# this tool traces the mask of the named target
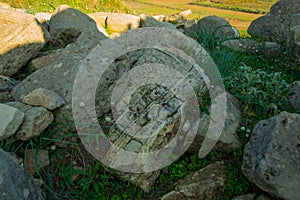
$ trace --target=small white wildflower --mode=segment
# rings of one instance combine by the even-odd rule
[[[57,146],[53,145],[49,148],[53,151],[57,148],[55,147]]]
[[[247,133],[251,133],[251,129],[247,129],[246,131]]]
[[[247,130],[246,129],[243,125],[240,129],[243,131]]]
[[[246,136],[247,139],[249,136],[249,134],[244,135]]]

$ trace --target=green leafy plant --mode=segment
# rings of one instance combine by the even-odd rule
[[[229,77],[224,78],[225,87],[231,91],[243,104],[243,109],[246,114],[254,116],[254,115],[264,117],[272,116],[277,114],[286,108],[288,104],[288,85],[285,80],[282,80],[281,73],[277,72],[268,74],[264,71],[260,69],[253,70],[251,67],[245,66],[241,66],[235,71],[228,76]]]

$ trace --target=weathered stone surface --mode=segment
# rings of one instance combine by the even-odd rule
[[[51,124],[53,120],[53,116],[51,112],[46,109],[42,107],[35,107],[23,104],[19,102],[10,102],[5,104],[16,108],[25,114],[24,120],[22,124],[18,130],[15,135],[16,138],[22,140],[27,140],[33,137],[40,135],[41,132]]]
[[[292,106],[299,112],[300,112],[300,81],[296,81],[290,84],[291,97],[290,95],[289,100]]]
[[[35,17],[32,15],[12,10],[0,9],[0,69],[0,75],[11,76],[18,72],[19,69],[28,62],[31,58],[35,56],[38,52],[50,38],[49,34],[41,25],[37,23]]]
[[[51,19],[51,14],[47,13],[39,12],[41,13],[35,13],[35,15],[34,15],[37,20],[41,23],[45,23]]]
[[[154,18],[150,16],[144,15],[146,14],[141,14],[140,17],[140,27],[153,27],[166,28],[176,30],[176,28],[173,24],[166,22],[160,22],[158,21]]]
[[[225,124],[219,139],[215,147],[217,151],[226,152],[231,152],[235,149],[241,146],[241,143],[236,133],[236,131],[239,126],[241,118],[240,104],[238,100],[233,96],[231,94],[227,93],[227,108]],[[206,136],[210,121],[210,117],[204,113],[201,117],[198,132],[193,142],[189,148],[189,152],[197,153],[200,149],[205,136]]]
[[[43,88],[51,90],[55,92],[64,99],[67,105],[61,108],[61,114],[65,113],[68,117],[72,116],[71,111],[71,95],[76,74],[83,60],[92,49],[102,40],[106,38],[104,35],[97,31],[93,32],[89,31],[81,34],[76,43],[72,44],[65,48],[58,59],[50,65],[35,72],[29,76],[22,82],[12,91],[12,95],[14,99],[20,101],[28,94],[34,90],[39,88]]]
[[[187,20],[188,16],[192,14],[192,11],[190,9],[177,13],[171,15],[166,17],[165,21],[175,24],[182,23],[182,22]]]
[[[161,197],[160,200],[186,200],[185,196],[179,192],[175,191],[172,191],[168,193]]]
[[[138,28],[140,25],[140,17],[128,14],[112,13],[110,13],[107,18],[106,23],[108,29],[114,32],[122,33],[127,31],[130,30]]]
[[[197,39],[195,38],[200,37],[207,38],[208,36],[219,42],[222,42],[226,40],[231,39],[238,38],[239,34],[237,30],[231,26],[229,22],[224,19],[220,17],[216,16],[212,15],[214,16],[209,16],[205,17],[198,21],[198,23],[188,28],[184,33],[191,37]]]
[[[31,61],[29,64],[29,70],[34,71],[38,70],[49,65],[55,61],[61,54],[62,53],[62,49],[55,49],[57,50],[46,51],[48,52],[43,52],[43,54],[38,56],[38,57],[32,60]]]
[[[41,106],[50,110],[53,110],[60,107],[65,104],[65,101],[56,93],[50,90],[41,88],[39,88],[33,91],[23,98],[22,102],[29,105],[37,106]]]
[[[104,28],[101,26],[97,25],[98,31],[105,35],[107,37],[109,37],[109,35],[106,31],[105,28]]]
[[[190,83],[197,93],[207,89],[202,78],[185,58],[185,53],[201,66],[209,68],[208,73],[212,73],[217,74],[212,67],[213,61],[205,51],[201,48],[197,42],[174,30],[155,28],[146,28],[129,31],[114,40],[109,39],[101,42],[86,59],[83,66],[85,67],[97,63],[98,69],[101,56],[108,56],[103,59],[108,60],[117,55],[122,51],[125,54],[114,60],[99,81],[97,86],[95,106],[97,111],[97,116],[106,119],[111,115],[111,103],[110,98],[119,78],[120,78],[129,70],[142,65],[149,64],[154,65],[158,63],[180,72]],[[135,125],[129,122],[122,131],[122,127],[114,126],[117,119],[106,121],[101,121],[100,124],[105,127],[106,133],[109,139],[117,146],[121,148],[134,151],[147,152],[158,149],[168,141],[173,136],[179,125],[177,120],[180,116],[180,112],[176,110],[180,101],[175,99],[173,94],[165,91],[163,87],[150,84],[149,88],[147,87],[141,87],[132,97],[130,104],[133,119],[137,119],[137,125],[142,126],[149,124],[149,129],[152,123],[147,123],[150,119],[161,115],[168,118],[163,124],[165,128],[152,137],[148,138],[134,138],[124,132],[129,124]],[[67,46],[58,61],[45,68],[37,71],[28,77],[13,90],[12,94],[14,98],[21,99],[27,94],[33,90],[40,87],[52,90],[58,93],[67,102],[64,106],[57,110],[57,119],[64,118],[62,126],[72,120],[71,102],[85,109],[89,110],[88,106],[93,104],[84,101],[78,104],[78,97],[90,98],[89,89],[85,89],[84,86],[89,86],[88,82],[95,79],[88,79],[81,83],[78,79],[76,83],[79,87],[79,91],[84,92],[84,94],[77,94],[72,100],[72,91],[75,77],[83,58],[83,49],[87,55],[87,48],[82,48],[81,45],[86,46],[94,44],[101,40],[94,36],[81,40],[81,38],[74,44]],[[145,191],[149,191],[154,183],[159,171],[147,173],[123,175],[133,182],[141,186]],[[148,48],[149,41],[158,45],[163,45],[164,49]],[[141,166],[133,164],[129,166],[124,166],[124,170],[136,170]],[[135,50],[125,53],[133,44],[138,44],[141,49]],[[139,100],[140,95],[138,91],[145,92],[145,103]],[[122,157],[119,162],[113,163],[122,167],[123,161],[127,162],[126,157]],[[173,77],[168,77],[163,80],[169,83],[177,80]],[[165,103],[165,108],[156,107],[155,104]],[[164,160],[152,160],[157,164],[161,164]],[[159,94],[166,94],[164,98],[159,98]],[[132,74],[138,78],[141,74]],[[68,121],[62,116],[69,116]],[[132,127],[133,134],[136,126]],[[98,75],[96,71],[93,75]],[[77,111],[72,113],[77,115]],[[64,130],[60,130],[62,135]],[[213,84],[214,79],[210,80]],[[187,91],[183,89],[179,91]],[[71,57],[71,63],[69,57]]]
[[[0,103],[4,103],[7,102],[12,101],[12,98],[10,94],[14,87],[15,87],[16,83],[16,81],[14,79],[0,75]]]
[[[94,19],[97,25],[98,26],[107,27],[110,31],[120,33],[126,32],[126,31],[138,28],[140,25],[140,17],[134,15],[117,13],[112,13],[100,12],[96,12],[98,13],[93,13],[89,14],[90,17]]]
[[[108,13],[104,12],[98,12],[94,13],[91,13],[87,15],[92,18],[96,23],[97,27],[98,26],[106,27],[107,26],[107,22],[105,21],[107,21]]]
[[[299,22],[299,25],[293,26],[290,30],[290,43],[292,55],[295,55],[299,60],[298,60],[300,64],[300,24]]]
[[[233,200],[271,200],[271,199],[264,195],[251,194],[247,194],[245,195],[237,196],[232,199]]]
[[[234,40],[229,40],[222,42],[221,46],[222,45],[228,48],[232,49],[236,51],[249,52],[251,51],[253,46],[258,43],[257,42],[257,41],[250,39],[232,39]]]
[[[248,29],[248,33],[253,36],[262,38],[268,41],[275,42],[283,46],[285,46],[288,39],[291,26],[295,26],[296,24],[300,25],[300,19],[297,23],[292,16],[299,15],[300,5],[298,0],[280,0],[270,8],[270,13],[255,20],[251,24]]]
[[[1,159],[0,166],[0,199],[3,200],[22,199],[27,200],[32,199],[41,200],[46,199],[44,193],[35,181],[22,167],[17,164],[12,156],[8,153],[0,149],[0,161]]]
[[[22,123],[24,118],[24,113],[13,107],[3,104],[0,103],[0,114],[1,112],[0,119],[0,141],[9,137],[15,134],[18,129]]]
[[[38,170],[40,170],[44,167],[49,165],[50,163],[48,150],[43,149],[37,150],[28,149],[25,153],[26,155],[26,169],[31,175],[35,174]]]
[[[184,178],[175,183],[175,191],[179,192],[188,200],[195,200],[193,199],[202,200],[214,200],[225,190],[226,180],[227,179],[226,174],[226,169],[225,164],[219,162],[210,165],[200,170],[190,174]]]
[[[60,5],[55,11],[52,16],[49,22],[50,33],[51,35],[51,39],[49,42],[52,46],[57,47],[64,47],[68,44],[75,42],[82,32],[90,30],[91,31],[99,30],[98,29],[94,20],[87,15],[78,10],[77,10],[66,5]]]
[[[262,42],[254,45],[252,49],[254,53],[256,53],[260,55],[262,54],[268,57],[278,58],[279,57],[282,55],[282,50],[280,45],[274,42]]]
[[[160,22],[164,22],[166,18],[166,16],[162,15],[155,15],[157,16],[152,16],[153,18]]]
[[[297,199],[300,195],[299,185],[300,181],[300,152],[299,148],[300,144],[299,132],[300,128],[300,115],[284,112],[283,112],[276,116],[262,121],[257,124],[253,130],[249,141],[245,147],[242,170],[247,179],[262,189],[270,194],[280,198],[292,200]]]

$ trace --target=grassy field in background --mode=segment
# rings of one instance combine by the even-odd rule
[[[236,11],[240,11],[249,13],[264,14],[269,12],[271,6],[275,4],[278,0],[216,0],[212,2],[211,1],[203,0],[197,0],[196,2],[192,2],[189,4],[196,5],[224,9]]]
[[[119,0],[0,0],[2,2],[8,3],[11,6],[15,8],[20,8],[25,9],[28,13],[47,12],[53,12],[58,6],[62,4],[66,4],[81,11],[87,13],[104,11],[102,12],[115,12],[128,13],[131,11],[123,5]]]
[[[263,15],[261,14],[251,13],[236,11],[239,10],[246,10],[250,11],[254,9],[259,9],[259,12],[267,12],[272,4],[278,0],[239,0],[235,1],[231,0],[216,0],[213,2],[202,0],[163,0],[165,1],[157,0],[107,0],[50,0],[46,1],[36,0],[0,0],[9,4],[13,7],[25,9],[28,13],[45,12],[53,12],[55,8],[62,4],[66,4],[72,7],[80,10],[86,13],[105,11],[103,12],[115,12],[139,14],[158,15],[162,14],[167,16],[184,10],[191,9],[192,13],[189,19],[199,19],[211,15],[216,15],[226,19],[235,27],[242,32],[246,30],[252,21]],[[233,8],[233,10],[229,10],[227,9]],[[218,1],[220,3],[213,3]]]
[[[261,14],[249,13],[237,11],[221,9],[219,8],[213,8],[209,7],[190,4],[196,1],[186,0],[167,0],[163,1],[157,0],[122,0],[123,5],[133,10],[137,13],[142,13],[152,15],[160,15],[158,14],[168,15],[188,9],[191,9],[193,14],[189,17],[199,19],[211,15],[216,15],[224,18],[230,22],[234,26],[240,30],[246,30],[252,21],[263,15]],[[250,5],[255,6],[255,2]]]

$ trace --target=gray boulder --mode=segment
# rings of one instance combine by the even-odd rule
[[[52,16],[49,22],[49,27],[51,36],[51,40],[48,42],[54,47],[64,47],[68,44],[75,42],[82,32],[90,30],[92,32],[98,29],[94,20],[87,15],[78,10],[77,10],[66,5],[60,5],[55,11]]]
[[[247,38],[243,39],[237,39],[227,40],[221,43],[221,45],[236,51],[246,52],[250,52],[255,44],[257,44],[257,41],[250,39]]]
[[[140,17],[140,27],[153,27],[166,28],[176,30],[176,26],[175,26],[172,24],[168,22],[162,22],[158,21],[154,18],[150,16],[143,14],[141,14]]]
[[[284,112],[283,112],[276,116],[260,122],[254,128],[249,141],[245,147],[243,161],[242,170],[247,179],[258,186],[260,188],[270,194],[279,198],[291,200],[299,199],[300,194],[299,186],[300,180],[300,153],[299,149],[300,143],[299,137],[300,123],[300,115]]]
[[[29,105],[37,106],[41,106],[48,109],[49,110],[53,110],[60,107],[64,104],[65,104],[64,100],[56,93],[53,91],[47,89],[39,88],[33,91],[23,98],[22,102]]]
[[[238,100],[232,95],[228,93],[227,94],[227,108],[225,124],[221,134],[215,147],[216,150],[223,152],[231,152],[235,150],[237,148],[241,146],[241,143],[236,133],[236,131],[240,124],[241,117],[240,104]],[[196,136],[193,142],[189,148],[188,151],[194,153],[198,152],[200,149],[203,141],[206,135],[209,125],[210,121],[210,117],[204,113],[201,117],[198,131]]]
[[[245,194],[247,195],[242,195],[234,197],[232,200],[271,200],[270,198],[264,195],[250,194]]]
[[[278,44],[274,42],[263,42],[255,44],[252,48],[253,53],[260,55],[262,55],[262,54],[270,58],[277,58],[281,56],[282,54],[282,50],[281,45]]]
[[[19,69],[23,66],[32,58],[37,55],[39,51],[50,38],[48,31],[41,26],[33,15],[27,14],[22,12],[18,12],[11,9],[0,9],[0,70],[0,75],[11,76],[17,73]]]
[[[195,39],[199,38],[199,37],[203,39],[208,38],[213,38],[215,41],[222,42],[226,40],[237,38],[239,37],[239,33],[236,29],[231,26],[229,22],[224,19],[220,17],[216,16],[212,15],[214,16],[208,16],[203,18],[197,22],[197,23],[186,29],[185,34]]]
[[[18,129],[22,123],[24,118],[24,113],[15,108],[4,104],[0,104],[0,114],[1,112],[0,119],[0,141],[9,137],[15,134]]]
[[[114,13],[109,13],[106,20],[106,27],[110,30],[114,32],[121,33],[126,32],[126,31],[138,28],[140,25],[140,17],[128,14]]]
[[[299,18],[300,10],[300,5],[299,0],[281,0],[274,4],[271,8],[268,14],[257,19],[252,22],[248,29],[248,33],[253,36],[265,39],[267,41],[274,42],[285,47],[289,42],[289,40],[292,45],[294,43],[294,39],[291,33],[291,29],[296,26],[300,25],[300,16]],[[292,52],[293,55],[297,55],[295,54]]]
[[[12,156],[8,153],[0,149],[0,161],[1,159],[0,166],[0,199],[3,200],[30,200],[34,199],[37,200],[41,200],[46,199],[44,193],[35,181],[22,167],[17,164]]]
[[[183,196],[183,200],[195,200],[193,199],[202,200],[213,200],[217,199],[218,195],[224,193],[227,176],[226,175],[226,168],[224,164],[220,162],[215,163],[210,165],[200,170],[190,174],[184,178],[180,180],[175,183],[175,190],[163,196],[160,200],[170,200],[179,199]]]

